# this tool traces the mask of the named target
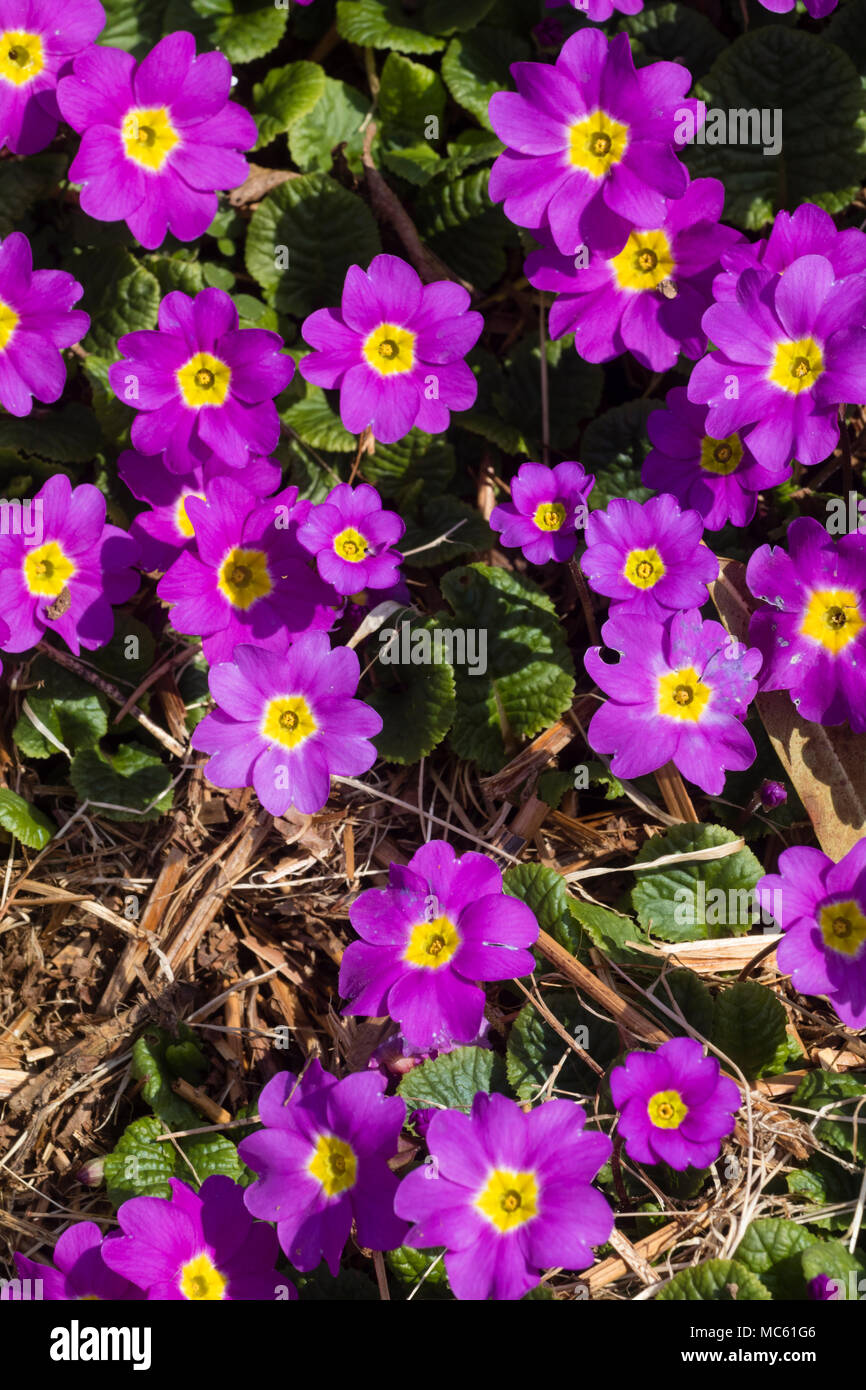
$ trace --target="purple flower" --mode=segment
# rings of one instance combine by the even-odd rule
[[[432,840],[417,850],[406,867],[390,864],[388,889],[362,892],[350,908],[350,921],[362,940],[350,944],[342,957],[339,992],[350,1001],[343,1013],[377,1016],[387,1013],[399,1023],[408,1046],[418,1049],[437,1049],[474,1040],[483,1023],[484,993],[474,981],[508,979],[531,974],[535,965],[528,949],[538,938],[538,924],[528,905],[503,893],[501,871],[489,857],[470,851],[458,859],[452,846],[443,840]]]
[[[761,268],[779,275],[803,255],[821,255],[830,261],[837,281],[851,274],[866,272],[866,235],[858,227],[839,231],[829,213],[814,204],[800,204],[792,213],[781,211],[777,213],[769,237],[753,242],[744,241],[721,254],[723,270],[713,283],[713,296],[718,301],[735,301],[738,275],[746,268]]]
[[[757,902],[776,917],[784,934],[777,948],[778,969],[790,975],[794,987],[803,994],[826,996],[845,1025],[855,1030],[866,1026],[866,838],[861,838],[837,864],[817,848],[798,846],[783,851],[778,860],[779,874],[762,876],[755,888]]]
[[[365,273],[357,264],[347,271],[340,308],[319,309],[307,317],[302,327],[303,337],[317,350],[300,359],[299,370],[306,380],[324,388],[340,388],[340,411],[343,425],[356,434],[367,428],[383,443],[394,443],[415,427],[430,433],[443,432],[450,424],[450,410],[468,410],[477,396],[476,380],[463,358],[474,345],[484,325],[481,314],[468,310],[469,294],[450,280],[423,285],[413,268],[396,256],[376,255]]]
[[[733,1081],[721,1075],[718,1060],[704,1056],[701,1044],[692,1038],[673,1038],[653,1052],[630,1051],[623,1066],[614,1068],[610,1076],[612,1098],[621,1113],[618,1124],[628,1156],[638,1163],[654,1164],[662,1162],[677,1170],[707,1167],[719,1157],[722,1138],[734,1131],[734,1115],[741,1105],[740,1091]]]
[[[232,476],[216,478],[209,486],[207,502],[189,495],[183,505],[195,535],[196,551],[184,550],[159,582],[156,590],[161,598],[174,605],[170,620],[177,631],[203,636],[203,650],[208,662],[228,662],[237,643],[249,642],[271,650],[283,650],[289,640],[309,631],[329,628],[334,621],[333,594],[312,570],[296,536],[297,489],[293,486],[261,502]],[[301,503],[299,516],[306,517],[307,504]]]
[[[609,615],[638,614],[663,623],[673,611],[700,607],[708,598],[707,586],[718,576],[718,561],[702,540],[702,518],[697,511],[682,512],[676,500],[666,492],[644,503],[618,498],[612,499],[605,510],[592,512],[587,523],[587,548],[581,559],[581,567],[594,591],[614,599]]]
[[[755,515],[758,491],[786,482],[791,472],[790,464],[772,468],[759,464],[736,432],[721,441],[706,433],[707,407],[690,403],[685,388],[677,387],[668,392],[665,410],[654,411],[648,418],[647,429],[653,448],[644,461],[641,480],[645,485],[671,493],[678,498],[681,504],[700,513],[707,530],[719,530],[729,521],[738,526],[746,526]]]
[[[71,1226],[58,1237],[53,1254],[55,1267],[43,1265],[18,1254],[14,1256],[19,1279],[42,1282],[41,1298],[53,1301],[107,1300],[141,1300],[141,1289],[109,1268],[103,1258],[104,1241],[98,1224],[84,1221]],[[0,1289],[0,1299],[12,1296],[8,1288]]]
[[[834,1301],[839,1299],[839,1281],[825,1274],[819,1274],[807,1282],[807,1294],[809,1299],[815,1301]]]
[[[775,809],[787,802],[787,791],[784,784],[770,780],[763,780],[759,792],[760,803],[765,812]]]
[[[610,618],[601,631],[605,645],[624,654],[616,666],[602,660],[600,647],[589,649],[584,658],[587,671],[610,699],[593,715],[587,734],[594,751],[613,754],[610,767],[616,776],[633,778],[656,770],[672,760],[682,774],[712,796],[723,790],[726,769],[745,770],[756,757],[755,745],[741,722],[757,689],[756,674],[760,666],[760,653],[733,641],[719,622],[702,620],[697,609],[675,614],[667,626],[635,614]]]
[[[196,1301],[256,1301],[297,1298],[296,1290],[274,1267],[279,1252],[275,1234],[269,1226],[254,1222],[244,1203],[244,1190],[225,1175],[207,1177],[197,1195],[186,1183],[170,1178],[171,1199],[143,1196],[124,1201],[116,1213],[123,1235],[105,1239],[102,1255],[108,1267],[140,1287],[149,1300]]]
[[[280,1246],[293,1265],[302,1272],[315,1268],[323,1257],[334,1276],[354,1219],[359,1245],[376,1250],[389,1250],[401,1246],[406,1228],[392,1208],[398,1182],[387,1163],[396,1153],[406,1108],[402,1098],[385,1096],[386,1079],[370,1071],[351,1074],[339,1081],[314,1060],[300,1079],[285,1071],[266,1084],[259,1097],[259,1116],[265,1127],[239,1144],[240,1157],[259,1177],[245,1192],[246,1207],[255,1215],[276,1223]]]
[[[610,19],[615,12],[631,15],[639,13],[643,8],[643,0],[547,0],[548,7],[553,8],[559,7],[563,3],[567,3],[573,8],[577,9],[591,21],[601,23]]]
[[[247,645],[236,646],[233,662],[216,664],[209,672],[209,687],[219,707],[196,726],[191,741],[194,748],[212,754],[207,775],[215,785],[228,788],[253,786],[263,806],[274,815],[283,815],[291,805],[306,815],[320,810],[328,799],[331,775],[355,776],[370,769],[377,757],[371,739],[382,730],[382,719],[371,707],[353,697],[361,670],[355,650],[340,646],[331,651],[326,634],[313,632],[299,639],[283,655]]]
[[[80,200],[83,211],[100,221],[125,220],[132,234],[148,249],[160,247],[169,229],[179,241],[193,241],[207,230],[217,211],[216,191],[238,187],[247,177],[247,164],[240,151],[252,149],[257,137],[256,124],[247,111],[229,100],[232,76],[228,60],[219,52],[196,55],[194,35],[181,31],[166,35],[138,65],[129,53],[113,47],[92,47],[75,57],[72,74],[58,82],[57,97],[64,119],[83,136],[68,177],[82,185]]]
[[[130,428],[134,448],[147,455],[165,451],[165,462],[174,472],[185,473],[215,454],[234,468],[246,467],[250,454],[266,457],[279,443],[280,422],[273,400],[290,381],[295,367],[278,334],[261,329],[239,329],[238,311],[227,292],[211,287],[191,298],[179,290],[168,293],[160,303],[158,331],[145,330],[123,335],[117,346],[128,358],[111,365],[108,379],[117,396],[139,412]]]
[[[161,456],[145,456],[133,450],[124,450],[117,460],[119,476],[136,498],[149,504],[149,509],[138,514],[130,524],[130,533],[140,546],[140,566],[146,572],[167,570],[183,551],[195,549],[195,532],[186,508],[186,498],[194,497],[207,502],[206,490],[215,479],[221,477],[237,478],[237,471],[214,455],[208,463],[194,467],[188,474],[177,474],[166,467]],[[258,498],[265,498],[277,488],[281,481],[281,470],[278,464],[264,458],[251,458],[243,470],[243,485]],[[302,504],[296,504],[291,515],[295,518]]]
[[[805,465],[820,463],[833,451],[839,439],[838,404],[866,402],[866,330],[861,326],[866,318],[866,276],[848,276],[837,282],[831,262],[824,256],[802,255],[779,276],[762,269],[744,269],[737,282],[737,301],[713,304],[703,316],[703,328],[718,349],[705,355],[692,371],[688,387],[689,400],[710,405],[705,428],[720,440],[738,430],[758,462],[777,469],[795,457]]]
[[[298,534],[299,543],[315,557],[319,575],[341,595],[347,596],[368,589],[387,589],[399,583],[401,554],[392,549],[405,531],[405,525],[397,513],[383,509],[377,490],[365,483],[353,489],[349,484],[341,483],[332,489],[324,503],[312,507]]]
[[[93,485],[83,484],[73,489],[65,473],[50,476],[31,503],[31,534],[11,532],[0,535],[0,609],[7,617],[11,634],[3,643],[7,650],[19,653],[35,645],[48,632],[57,633],[77,656],[81,647],[93,651],[110,641],[115,626],[112,605],[126,602],[138,588],[139,576],[132,568],[138,557],[137,543],[120,528],[105,523],[106,503],[104,495]]]
[[[531,252],[525,263],[526,278],[538,289],[558,292],[550,311],[550,333],[554,339],[573,331],[576,351],[588,362],[605,362],[629,350],[641,364],[659,373],[674,366],[680,352],[696,360],[706,349],[707,336],[701,320],[712,299],[712,284],[723,248],[739,240],[742,234],[718,223],[724,196],[723,186],[717,179],[699,179],[691,183],[681,198],[660,210],[657,222],[630,230],[625,246],[614,257],[594,251],[590,258],[568,256],[550,247]]]
[[[55,137],[60,116],[56,98],[57,78],[75,55],[90,47],[105,25],[105,12],[98,0],[72,0],[60,7],[51,0],[4,0],[0,7],[0,150],[5,144],[13,154],[28,155],[45,149]]]
[[[787,530],[788,553],[781,547],[761,546],[750,558],[746,572],[747,587],[766,604],[752,615],[748,637],[764,654],[761,689],[787,689],[803,719],[834,726],[847,720],[855,733],[866,732],[866,703],[864,699],[864,657],[866,653],[866,535],[856,532],[833,539],[819,522],[807,516],[794,519]]]
[[[527,560],[540,565],[551,559],[564,563],[573,556],[577,543],[576,531],[586,525],[587,513],[586,503],[595,481],[578,462],[567,461],[550,468],[535,462],[523,463],[511,484],[511,502],[497,505],[491,513],[490,526],[501,533],[501,544],[508,547],[520,547]]]
[[[47,404],[58,400],[66,384],[66,369],[60,350],[78,342],[88,331],[90,320],[87,314],[72,307],[82,296],[83,288],[69,273],[51,270],[34,270],[30,243],[23,234],[14,232],[0,244],[0,404],[13,415],[21,417],[30,414],[33,396]]]
[[[583,245],[610,256],[623,249],[633,226],[659,226],[664,218],[667,199],[681,198],[689,179],[674,150],[675,123],[687,112],[697,119],[698,103],[685,97],[692,80],[687,68],[673,62],[652,63],[635,72],[628,36],[620,33],[610,43],[600,31],[583,28],[566,41],[555,64],[521,62],[510,68],[519,91],[494,93],[489,105],[490,122],[507,147],[491,170],[489,192],[493,202],[504,201],[505,214],[515,224],[537,230],[548,225],[557,249],[569,258]]]
[[[812,18],[817,19],[827,17],[836,7],[839,0],[804,0],[806,10]],[[775,13],[788,13],[796,6],[796,0],[759,0],[760,4],[765,8]]]
[[[517,1103],[501,1095],[476,1093],[470,1116],[450,1110],[434,1114],[426,1134],[433,1163],[413,1171],[402,1181],[395,1203],[396,1213],[415,1223],[405,1243],[415,1248],[445,1245],[445,1266],[454,1295],[461,1300],[515,1300],[537,1284],[542,1271],[554,1266],[579,1271],[593,1264],[592,1247],[605,1243],[613,1228],[613,1214],[603,1195],[591,1186],[592,1179],[609,1157],[612,1146],[606,1134],[584,1132],[585,1115],[582,1107],[566,1099],[554,1099],[525,1114]]]

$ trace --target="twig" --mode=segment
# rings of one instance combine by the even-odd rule
[[[115,686],[75,657],[52,646],[48,642],[40,641],[37,650],[97,688],[111,700],[123,708],[127,703],[127,697]],[[182,744],[157,725],[146,715],[135,706],[131,706],[127,712],[160,743],[177,757],[184,758],[186,751]]]

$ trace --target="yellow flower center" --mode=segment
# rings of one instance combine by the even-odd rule
[[[170,152],[180,141],[180,137],[172,125],[168,110],[164,107],[152,109],[135,109],[128,112],[122,123],[121,134],[127,157],[147,169],[160,171]]]
[[[216,1268],[208,1254],[204,1253],[197,1256],[181,1267],[180,1287],[186,1299],[193,1301],[219,1301],[224,1300],[228,1279]]]
[[[311,1160],[308,1166],[308,1172],[319,1181],[328,1197],[338,1196],[352,1188],[355,1184],[357,1177],[357,1158],[350,1144],[334,1136],[322,1134],[319,1138]]]
[[[0,351],[4,350],[7,346],[19,321],[19,314],[11,307],[0,300]]]
[[[317,731],[318,725],[304,697],[297,695],[275,697],[268,702],[261,728],[262,737],[288,748],[295,747]]]
[[[196,497],[205,502],[205,494],[190,492],[182,495],[178,501],[175,513],[175,523],[178,531],[186,538],[191,538],[194,534],[194,528],[187,511],[186,504],[189,497]]]
[[[565,522],[566,510],[562,503],[555,501],[548,501],[542,503],[537,507],[533,517],[534,523],[540,529],[547,532],[558,531]]]
[[[176,376],[185,403],[193,409],[210,406],[221,406],[225,401],[228,394],[231,378],[231,370],[228,365],[206,352],[200,352],[176,372]]]
[[[27,32],[10,30],[0,34],[0,80],[4,80],[16,86],[22,86],[31,81],[42,72],[45,62],[42,43],[39,35]]]
[[[656,1127],[664,1129],[678,1129],[688,1114],[688,1108],[683,1101],[680,1093],[675,1090],[656,1092],[650,1099],[647,1106],[647,1110],[650,1120]]]
[[[371,367],[381,375],[387,375],[411,371],[414,361],[414,347],[416,334],[390,323],[383,323],[367,336],[362,349],[366,360]]]
[[[538,1184],[534,1173],[494,1169],[475,1203],[477,1209],[501,1232],[510,1231],[524,1224],[538,1213]]]
[[[845,649],[858,635],[864,626],[864,618],[859,605],[858,596],[853,590],[814,590],[801,625],[800,633],[820,643],[826,650],[835,655]]]
[[[700,465],[705,471],[719,475],[728,475],[734,472],[739,465],[742,457],[743,447],[737,434],[733,434],[720,441],[707,436],[702,439]]]
[[[343,559],[352,563],[358,563],[364,560],[368,552],[368,543],[365,537],[354,528],[348,527],[334,537],[333,546],[336,553]]]
[[[267,558],[264,552],[233,547],[220,567],[217,584],[220,591],[234,606],[243,610],[249,609],[255,601],[269,594],[273,586],[267,566]]]
[[[412,928],[403,959],[416,966],[436,970],[440,969],[452,959],[460,944],[460,938],[455,926],[447,916],[441,915],[430,922],[424,921],[418,923]]]
[[[25,581],[31,594],[57,598],[67,583],[76,574],[76,566],[64,553],[56,542],[52,541],[25,553],[23,568]]]
[[[658,679],[658,713],[681,720],[698,722],[707,706],[713,691],[700,680],[694,668],[690,667],[665,674]]]
[[[571,125],[569,132],[569,148],[568,157],[571,164],[584,170],[595,178],[603,178],[612,166],[622,160],[628,144],[629,129],[599,109]]]
[[[819,919],[824,942],[829,948],[850,958],[857,956],[866,940],[866,920],[855,901],[846,901],[827,905],[821,909]]]
[[[631,232],[622,251],[610,261],[620,288],[632,291],[653,290],[672,274],[676,264],[666,235],[663,230]]]
[[[663,577],[666,572],[666,568],[657,548],[651,547],[647,549],[636,549],[629,552],[623,570],[623,575],[634,586],[642,590],[653,588]]]
[[[770,370],[769,379],[786,391],[796,395],[805,390],[810,390],[824,371],[823,353],[820,346],[811,337],[798,340],[782,341],[777,344],[773,364]]]

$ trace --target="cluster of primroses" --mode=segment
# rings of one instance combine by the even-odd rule
[[[294,1298],[295,1288],[274,1266],[280,1249],[297,1271],[313,1271],[323,1258],[335,1275],[353,1226],[359,1247],[380,1251],[406,1244],[420,1249],[443,1246],[450,1284],[458,1299],[518,1299],[550,1268],[585,1269],[613,1229],[613,1212],[591,1181],[611,1156],[612,1141],[604,1132],[586,1130],[582,1105],[560,1098],[526,1111],[504,1095],[477,1093],[470,1116],[455,1110],[414,1111],[411,1118],[429,1153],[401,1182],[388,1164],[397,1157],[407,1113],[403,1098],[388,1093],[393,1080],[373,1058],[370,1069],[338,1079],[314,1061],[300,1078],[281,1071],[258,1096],[259,1129],[239,1143],[239,1156],[257,1177],[246,1189],[221,1176],[208,1178],[198,1194],[174,1179],[171,1198],[135,1197],[118,1208],[119,1230],[102,1237],[95,1223],[85,1223],[60,1237],[54,1272],[17,1255],[20,1276],[43,1279],[45,1297],[198,1300]],[[352,904],[352,922],[363,938],[345,953],[340,988],[354,999],[347,1013],[390,1014],[399,1023],[406,1053],[414,1062],[472,1039],[482,1030],[484,995],[477,982],[531,974],[538,924],[527,904],[504,894],[500,872],[489,857],[471,852],[459,857],[441,840],[424,845],[406,866],[392,865],[387,889],[365,891]],[[637,1163],[704,1168],[716,1160],[740,1103],[739,1089],[693,1039],[676,1038],[652,1052],[632,1052],[611,1073],[610,1084],[624,1150]]]

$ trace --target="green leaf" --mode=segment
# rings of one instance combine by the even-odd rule
[[[535,915],[540,927],[567,949],[573,949],[570,912],[570,897],[563,877],[552,868],[535,863],[523,863],[510,866],[503,876],[503,886],[506,893],[523,901]]]
[[[443,161],[430,143],[424,141],[413,144],[382,150],[382,160],[386,167],[394,174],[412,184],[424,185],[440,171]]]
[[[256,149],[266,146],[280,134],[289,131],[293,124],[313,109],[325,91],[325,72],[318,64],[306,61],[299,61],[269,71],[262,82],[254,85],[253,92],[254,112],[259,134]]]
[[[866,0],[850,0],[834,12],[823,32],[823,37],[841,48],[850,58],[860,75],[862,81],[866,84]]]
[[[4,237],[19,229],[20,225],[33,203],[52,195],[66,174],[69,159],[63,154],[47,153],[33,154],[21,161],[5,160],[0,163],[0,236]]]
[[[813,202],[833,213],[845,209],[859,189],[857,174],[865,141],[857,122],[863,112],[863,92],[858,74],[848,55],[822,37],[799,30],[770,25],[744,34],[723,51],[696,91],[711,111],[723,111],[726,125],[729,111],[780,111],[773,128],[778,140],[781,126],[783,145],[775,154],[764,153],[764,143],[693,144],[685,147],[686,159],[693,176],[714,176],[724,181],[726,193],[725,218],[757,230],[781,208],[794,208],[802,202]],[[732,132],[725,128],[724,137],[730,141]]]
[[[291,126],[289,133],[289,147],[293,161],[305,172],[329,172],[333,163],[332,150],[345,141],[348,153],[359,154],[363,143],[361,127],[369,108],[369,100],[355,88],[346,83],[327,77],[322,94],[314,106]]]
[[[783,1070],[788,1055],[785,1008],[772,991],[754,981],[739,981],[721,992],[715,1002],[712,1042],[738,1065],[748,1080]]]
[[[629,942],[647,941],[646,932],[633,920],[599,904],[588,902],[579,897],[571,897],[570,908],[572,916],[588,934],[593,944],[606,955],[618,963],[641,967],[651,964],[651,958],[630,946]]]
[[[548,365],[549,437],[553,449],[565,451],[576,439],[580,422],[594,414],[600,400],[604,377],[602,369],[581,359],[573,349],[571,336],[545,344]],[[535,457],[541,444],[543,425],[541,409],[541,351],[537,339],[527,335],[506,359],[502,391],[493,393],[493,401],[503,418],[521,429],[529,457]]]
[[[679,1272],[656,1296],[656,1301],[771,1301],[772,1295],[764,1284],[743,1264],[735,1260],[714,1259],[692,1268]]]
[[[683,4],[665,3],[622,18],[619,27],[630,35],[636,67],[652,61],[673,59],[687,67],[694,78],[699,78],[707,72],[726,46],[725,38],[704,15],[688,8]]]
[[[377,227],[364,202],[323,174],[309,174],[279,185],[262,202],[250,220],[245,252],[247,269],[262,286],[268,299],[281,313],[303,316],[323,304],[339,304],[346,272],[351,264],[366,265],[381,249]]]
[[[166,1198],[172,1196],[168,1179],[175,1175],[175,1151],[170,1142],[158,1142],[158,1136],[164,1132],[163,1124],[152,1115],[132,1121],[125,1129],[112,1153],[105,1157],[104,1174],[109,1199],[116,1208],[130,1198],[144,1195]]]
[[[425,569],[450,561],[455,558],[488,549],[494,544],[494,535],[476,508],[452,495],[430,496],[425,491],[422,495],[419,522],[407,521],[406,531],[400,543],[402,551],[407,554],[406,566]],[[435,545],[429,544],[449,532],[453,533]],[[416,555],[407,553],[422,547],[426,547]]]
[[[387,147],[412,146],[427,138],[427,124],[431,117],[436,119],[436,130],[444,117],[446,93],[439,76],[427,67],[391,51],[381,71],[378,109],[382,124],[381,132]]]
[[[641,467],[650,447],[646,429],[647,416],[662,403],[655,400],[635,400],[606,411],[591,421],[584,432],[580,455],[583,466],[597,478],[588,502],[590,509],[604,508],[614,496],[643,502],[653,495],[652,490],[641,485]]]
[[[274,4],[273,0],[170,0],[164,18],[164,33],[187,29],[195,35],[199,46],[219,49],[233,65],[248,63],[264,56],[277,46],[285,33],[289,9]]]
[[[763,875],[762,865],[747,847],[722,858],[669,865],[655,870],[641,871],[631,892],[632,902],[642,924],[664,940],[674,942],[710,939],[747,933],[757,919],[758,906],[754,897],[754,887]],[[692,852],[734,842],[740,837],[722,826],[701,823],[675,825],[662,836],[654,837],[642,845],[637,857],[638,864],[649,864],[664,856]]]
[[[59,465],[90,462],[100,450],[102,442],[100,429],[92,411],[79,402],[73,402],[20,418],[9,415],[0,415],[0,450],[7,449],[24,456],[32,455]]]
[[[481,27],[451,41],[442,59],[441,70],[443,79],[455,101],[478,120],[483,127],[492,131],[488,113],[489,102],[493,94],[511,85],[510,64],[531,58],[531,50],[523,39],[506,30]]]
[[[374,740],[378,755],[388,761],[412,765],[427,756],[444,738],[452,724],[455,708],[455,688],[454,671],[448,659],[450,647],[442,636],[436,637],[442,630],[433,618],[411,623],[406,613],[395,615],[397,622],[390,620],[377,633],[379,660],[376,669],[377,686],[367,696],[367,701],[383,718],[383,730]],[[454,632],[452,639],[458,652],[461,634]],[[410,658],[404,665],[403,656]]]
[[[443,1259],[444,1247],[436,1247],[419,1250],[405,1245],[395,1250],[386,1253],[385,1259],[390,1271],[398,1281],[405,1296],[417,1288],[413,1301],[436,1299],[453,1300]]]
[[[437,179],[429,184],[417,199],[415,212],[418,229],[422,237],[450,268],[465,279],[483,288],[500,279],[506,268],[505,245],[516,238],[500,211],[491,205],[487,191],[490,170],[483,168],[447,183]]]
[[[322,389],[311,383],[304,383],[305,395],[281,412],[281,419],[295,430],[302,440],[314,448],[337,452],[354,452],[357,448],[357,438],[346,430],[328,394]],[[365,461],[365,476],[367,471]]]
[[[455,459],[453,446],[440,436],[432,436],[414,428],[403,439],[393,444],[385,445],[377,441],[375,453],[365,458],[363,467],[364,477],[377,488],[383,497],[397,499],[398,503],[419,489],[429,495],[437,496],[445,492],[452,480],[455,470]]]
[[[514,1022],[509,1036],[506,1061],[508,1080],[521,1101],[536,1100],[556,1067],[565,1059],[553,1088],[565,1093],[594,1094],[600,1078],[568,1045],[546,1021],[532,1003],[527,1003]],[[546,1005],[566,1030],[603,1067],[617,1056],[621,1046],[617,1028],[586,1009],[572,992],[547,990],[543,997]]]
[[[297,1275],[293,1272],[292,1279],[298,1289],[299,1301],[379,1301],[380,1296],[376,1281],[360,1270],[349,1266],[340,1268],[337,1277],[332,1275],[323,1261],[313,1273]]]
[[[153,752],[135,743],[127,743],[114,752],[104,753],[94,748],[86,748],[75,754],[70,767],[70,780],[79,798],[95,803],[103,816],[110,820],[139,822],[156,820],[171,808],[174,793],[168,789],[171,778],[170,771]]]
[[[201,262],[176,256],[154,254],[143,257],[142,263],[157,279],[162,297],[176,289],[192,297],[206,287],[204,269]]]
[[[131,1069],[133,1076],[144,1083],[141,1092],[143,1101],[171,1131],[199,1127],[202,1122],[198,1112],[187,1102],[179,1098],[172,1089],[172,1083],[180,1077],[188,1065],[189,1053],[184,1054],[185,1065],[173,1067],[167,1052],[179,1042],[190,1044],[203,1063],[205,1059],[199,1047],[193,1030],[183,1023],[178,1023],[176,1036],[154,1025],[134,1042]]]
[[[803,1253],[809,1246],[819,1243],[817,1237],[798,1223],[783,1219],[760,1218],[751,1222],[735,1252],[735,1258],[761,1279],[774,1298],[781,1300],[802,1298],[804,1294]]]
[[[572,704],[575,668],[551,600],[531,581],[515,573],[481,564],[453,570],[441,580],[441,589],[461,626],[487,632],[487,672],[472,675],[459,667],[457,671],[457,713],[450,740],[458,756],[475,759],[484,771],[496,771],[506,763],[515,740],[532,737],[551,725]]]
[[[410,26],[411,17],[403,8],[399,0],[337,0],[336,27],[342,37],[359,46],[390,49],[403,53],[423,54],[435,52],[445,47],[444,40]]]
[[[856,1202],[859,1196],[860,1176],[858,1172],[848,1171],[831,1157],[821,1153],[811,1154],[807,1165],[786,1174],[786,1180],[789,1191],[793,1194],[803,1197],[808,1204],[798,1209],[808,1219],[810,1226],[833,1231],[844,1231],[850,1225],[850,1209],[818,1216],[817,1209],[838,1206],[843,1208]]]
[[[458,31],[474,29],[479,22],[484,19],[493,6],[496,0],[427,0],[423,14],[425,26],[431,33],[446,35]]]
[[[688,1024],[705,1039],[709,1039],[712,1034],[714,1011],[713,997],[701,978],[694,972],[685,968],[679,968],[666,973],[653,992],[655,998],[667,1008],[678,1008]],[[672,1033],[685,1036],[688,1030],[667,1015],[660,1015],[663,1025]],[[673,1005],[669,995],[673,995]]]
[[[91,662],[113,680],[118,680],[136,686],[150,671],[154,665],[156,646],[152,631],[140,620],[122,611],[116,614],[116,629],[110,641],[93,654]]]
[[[129,332],[155,328],[161,296],[160,284],[155,275],[143,267],[129,251],[121,247],[106,247],[83,252],[68,262],[68,266],[85,287],[80,307],[91,315],[91,327],[83,343],[87,351],[118,358],[117,338]]]
[[[203,1135],[200,1139],[189,1138],[179,1141],[180,1145],[200,1182],[215,1174],[226,1176],[238,1183],[244,1175],[244,1166],[239,1159],[236,1145],[224,1135],[220,1134]],[[177,1159],[177,1175],[195,1186],[192,1173],[187,1163]],[[195,1122],[199,1126],[205,1123],[199,1116]]]
[[[33,664],[30,675],[36,687],[27,692],[27,703],[41,723],[71,752],[96,745],[108,728],[108,703],[106,697],[87,682],[58,666],[47,657],[41,655]],[[58,753],[58,749],[31,721],[23,712],[13,729],[13,738],[27,757],[46,758]]]
[[[817,1241],[804,1251],[802,1257],[802,1272],[806,1283],[822,1273],[837,1282],[837,1301],[859,1301],[866,1290],[866,1282],[860,1283],[866,1273],[863,1262],[850,1252],[839,1240]]]
[[[504,1068],[502,1062],[491,1050],[469,1045],[427,1061],[414,1068],[399,1082],[398,1091],[410,1109],[429,1108],[456,1109],[468,1114],[477,1092],[504,1091]]]
[[[866,1102],[858,1108],[858,1103],[866,1094],[866,1086],[851,1074],[810,1071],[799,1084],[790,1101],[790,1105],[804,1107],[809,1110],[825,1112],[815,1128],[815,1133],[822,1144],[840,1153],[849,1161],[855,1158],[861,1162],[866,1160]],[[856,1156],[853,1151],[855,1114],[858,1115],[858,1139]]]
[[[56,824],[44,813],[7,788],[0,788],[0,825],[25,846],[39,850],[43,849],[50,841],[58,829]]]

